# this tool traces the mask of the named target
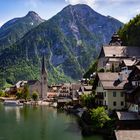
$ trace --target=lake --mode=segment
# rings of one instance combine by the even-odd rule
[[[61,111],[57,111],[57,109],[51,108],[44,106],[33,107],[33,106],[16,107],[12,107],[4,106],[0,103],[0,140],[102,140],[104,139],[100,136],[83,137],[81,134],[81,131],[79,127],[75,116],[67,114],[66,113]]]

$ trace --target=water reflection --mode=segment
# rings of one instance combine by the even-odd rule
[[[6,106],[4,107],[5,113],[15,113],[16,121],[19,122],[20,122],[21,117],[20,112],[20,110],[24,107],[20,106]]]
[[[32,106],[26,106],[22,108],[20,107],[7,107],[1,106],[0,113],[0,128],[1,132],[0,134],[0,138],[4,138],[6,140],[103,140],[102,137],[98,136],[86,137],[82,137],[81,132],[81,131],[78,124],[77,123],[75,116],[69,115],[61,111],[55,110],[57,109],[50,108],[43,106],[34,107]]]

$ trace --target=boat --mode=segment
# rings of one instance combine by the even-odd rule
[[[5,106],[23,106],[23,103],[19,103],[21,102],[17,100],[5,100],[4,103]]]

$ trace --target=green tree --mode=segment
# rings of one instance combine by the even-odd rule
[[[81,101],[82,105],[87,107],[88,108],[92,108],[94,105],[94,100],[95,102],[94,98],[95,100],[94,95],[90,95],[84,94],[81,96]]]
[[[95,60],[92,65],[91,65],[87,71],[84,75],[83,77],[86,78],[90,78],[90,75],[97,71],[97,68],[98,62],[99,61]]]
[[[25,86],[23,90],[23,99],[27,100],[29,97],[29,89],[28,85],[25,85]]]
[[[140,14],[137,15],[137,16],[132,19],[126,24],[121,28],[120,29],[118,32],[119,35],[123,43],[122,45],[133,46],[140,46]]]
[[[3,97],[8,97],[8,94],[6,93],[2,90],[0,90],[0,96]]]
[[[17,92],[16,95],[17,100],[18,99],[22,99],[22,92]]]
[[[93,123],[93,127],[96,129],[97,128],[102,128],[106,122],[108,122],[110,119],[105,110],[104,107],[99,107],[95,109],[91,109],[90,112],[91,118]]]
[[[32,97],[33,100],[36,101],[37,101],[38,97],[38,93],[37,92],[33,92]]]

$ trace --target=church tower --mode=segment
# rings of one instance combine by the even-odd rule
[[[48,84],[47,83],[47,73],[46,69],[45,60],[44,53],[43,55],[42,61],[41,72],[41,99],[46,99],[47,97]]]

